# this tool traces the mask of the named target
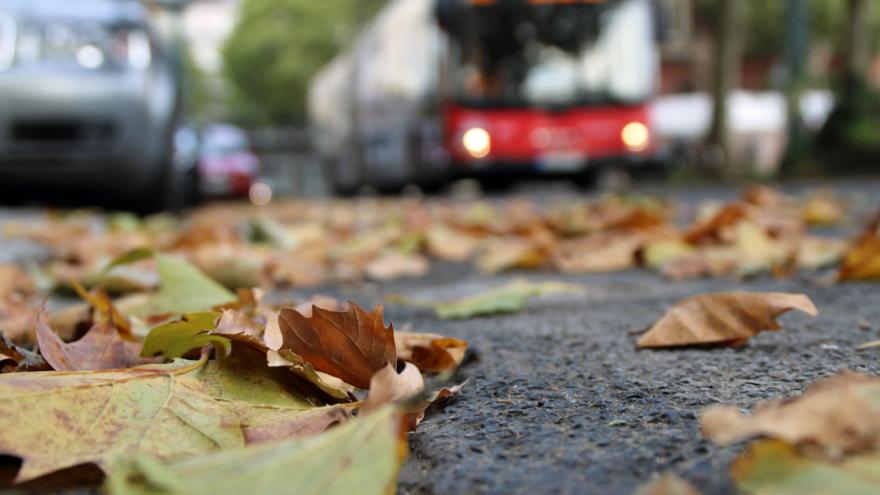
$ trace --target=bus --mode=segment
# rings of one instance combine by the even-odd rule
[[[495,175],[520,172],[588,176],[595,172],[656,165],[661,148],[653,130],[649,108],[658,88],[660,12],[654,0],[391,0],[344,50],[311,79],[308,97],[309,116],[320,161],[333,188],[340,193],[351,193],[366,185],[389,190],[412,182],[428,188],[460,176]]]

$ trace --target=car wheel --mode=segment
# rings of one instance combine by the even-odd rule
[[[200,197],[199,178],[197,169],[194,167],[183,169],[174,166],[171,159],[165,159],[161,165],[156,167],[161,171],[156,178],[147,193],[143,195],[135,206],[135,210],[145,213],[155,213],[165,211],[178,212],[186,208],[198,204]]]

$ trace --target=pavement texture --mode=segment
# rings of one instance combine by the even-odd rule
[[[619,274],[584,276],[529,276],[537,280],[563,280],[584,285],[584,294],[550,296],[534,300],[520,313],[453,321],[439,321],[430,312],[387,306],[387,318],[397,323],[411,323],[414,330],[436,332],[470,341],[471,355],[456,378],[469,380],[462,393],[443,408],[435,408],[411,438],[412,453],[401,474],[399,492],[417,494],[480,493],[628,494],[660,472],[673,471],[707,494],[734,493],[726,468],[743,446],[718,447],[706,441],[699,432],[698,415],[703,408],[717,403],[736,404],[747,410],[763,399],[794,396],[815,380],[845,369],[880,373],[877,351],[855,349],[862,343],[880,338],[880,291],[876,285],[860,284],[820,287],[812,279],[735,281],[720,279],[671,284],[650,272],[635,271]],[[761,333],[741,349],[636,350],[634,333],[648,327],[672,304],[689,295],[730,290],[806,292],[821,311],[815,318],[793,313],[782,316],[783,331]],[[344,295],[364,304],[378,301],[380,293],[400,292],[427,298],[492,286],[504,280],[489,280],[466,269],[447,268],[431,282],[396,283]]]
[[[727,469],[743,446],[717,447],[702,438],[697,420],[701,409],[714,404],[737,404],[746,411],[763,399],[796,396],[810,383],[844,369],[880,373],[880,350],[856,350],[861,343],[880,339],[880,285],[850,283],[839,285],[822,284],[822,274],[807,274],[784,280],[761,277],[752,280],[714,279],[670,283],[653,272],[635,270],[621,273],[568,276],[551,273],[520,272],[488,277],[465,265],[435,264],[428,276],[418,279],[290,292],[275,295],[282,298],[302,297],[315,293],[331,294],[368,307],[381,302],[387,294],[400,293],[423,299],[452,298],[524,277],[535,281],[558,280],[583,285],[584,293],[551,295],[532,300],[521,312],[453,321],[438,320],[429,310],[386,304],[386,317],[398,328],[440,333],[470,341],[470,351],[453,382],[469,380],[459,395],[432,409],[417,431],[410,436],[411,453],[400,474],[399,494],[629,494],[661,472],[672,471],[706,494],[735,493]],[[690,295],[733,290],[803,292],[811,297],[821,312],[814,318],[794,312],[781,317],[782,331],[761,333],[740,349],[636,350],[636,332],[645,329],[677,301]],[[46,484],[33,484],[0,493],[47,493]],[[94,489],[80,490],[53,493],[97,493]]]

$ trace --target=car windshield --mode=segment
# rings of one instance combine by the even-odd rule
[[[502,2],[472,7],[463,28],[457,37],[458,65],[456,90],[459,100],[475,105],[562,105],[610,102],[637,102],[648,98],[654,90],[657,56],[653,33],[653,11],[647,0],[611,0],[607,2],[562,3],[535,2],[509,5]]]

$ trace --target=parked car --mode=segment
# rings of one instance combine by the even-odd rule
[[[141,209],[158,209],[176,206],[186,200],[196,175],[174,164],[174,138],[180,119],[179,76],[173,56],[151,29],[146,8],[137,0],[1,0],[0,11],[0,184],[26,192],[47,186],[107,193]]]
[[[260,161],[251,150],[247,134],[241,129],[235,126],[226,124],[217,124],[206,127],[202,132],[199,162],[198,166],[201,177],[202,193],[207,196],[218,197],[247,197],[261,170]]]

